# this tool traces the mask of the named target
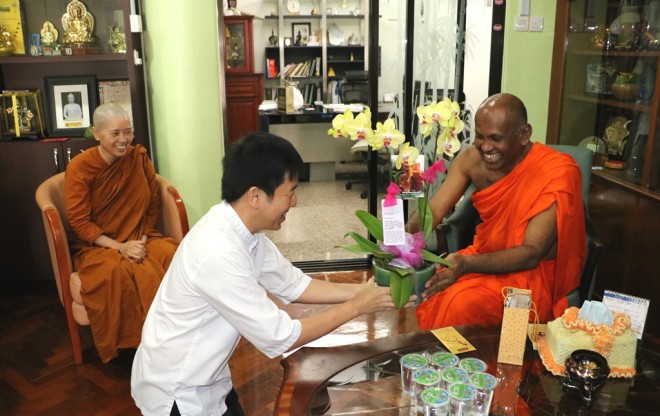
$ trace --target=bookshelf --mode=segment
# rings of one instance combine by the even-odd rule
[[[367,31],[369,15],[367,2],[363,0],[351,2],[352,7],[346,7],[346,2],[333,0],[311,1],[300,1],[299,14],[289,14],[285,0],[278,0],[275,14],[264,16],[264,25],[270,25],[271,32],[278,33],[277,46],[265,46],[265,76],[264,83],[267,98],[269,89],[274,91],[278,85],[282,76],[288,81],[296,83],[303,94],[306,104],[313,105],[313,101],[335,102],[339,99],[337,91],[340,84],[345,81],[347,71],[358,70],[366,70],[368,51]],[[309,26],[309,34],[297,42],[297,28]],[[311,11],[317,7],[316,14]]]

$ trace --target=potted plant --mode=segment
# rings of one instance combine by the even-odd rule
[[[418,199],[419,218],[422,231],[412,234],[405,232],[405,243],[398,245],[385,245],[382,221],[364,210],[356,210],[356,215],[376,242],[356,232],[345,234],[354,240],[354,244],[339,246],[354,253],[372,255],[377,284],[390,287],[393,301],[398,308],[406,305],[412,293],[416,294],[419,302],[427,280],[435,274],[437,264],[451,268],[451,263],[425,249],[425,243],[433,231],[431,210],[428,204],[429,191],[438,174],[445,171],[444,160],[452,158],[461,146],[458,136],[465,126],[460,117],[460,106],[447,98],[442,101],[417,108],[420,132],[424,145],[430,144],[435,150],[426,170],[420,163],[420,150],[405,141],[405,136],[398,130],[392,119],[377,123],[375,132],[371,127],[371,113],[368,107],[356,115],[347,110],[333,119],[328,135],[341,139],[365,140],[373,150],[385,149],[393,162],[394,168],[390,168],[390,182],[383,203],[384,207],[396,205],[398,199],[405,197]]]

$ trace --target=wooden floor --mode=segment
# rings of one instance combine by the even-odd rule
[[[0,415],[39,415],[60,416],[85,415],[104,416],[140,414],[130,394],[130,374],[134,351],[125,351],[116,359],[107,364],[102,364],[91,344],[91,336],[87,330],[82,331],[85,346],[84,364],[78,367],[74,363],[63,309],[56,294],[13,297],[0,296]],[[283,371],[279,363],[281,358],[268,359],[249,344],[242,340],[230,363],[233,381],[247,416],[271,415],[282,379]],[[362,280],[366,278],[366,272],[339,273],[348,281]],[[303,305],[287,309],[292,316],[300,316],[308,314],[310,310]]]

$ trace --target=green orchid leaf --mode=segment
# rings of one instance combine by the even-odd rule
[[[344,236],[349,236],[355,240],[357,244],[345,247],[349,250],[357,253],[368,253],[373,255],[377,257],[389,259],[393,258],[395,254],[381,250],[379,245],[373,242],[361,235],[355,232],[349,232]],[[358,251],[354,251],[353,249],[360,250]]]
[[[365,226],[370,234],[378,241],[384,241],[383,233],[383,229],[381,221],[377,218],[368,212],[363,210],[358,210],[354,213],[358,218]]]
[[[432,212],[429,204],[426,198],[421,198],[418,200],[419,214],[420,221],[422,228],[423,233],[424,231],[424,237],[427,241],[434,231],[433,226],[433,221]]]
[[[425,249],[422,249],[422,255],[424,260],[427,261],[432,262],[443,265],[443,266],[448,268],[453,269],[454,266],[450,263],[441,257],[440,257],[435,254],[430,252]]]
[[[407,303],[412,293],[413,287],[412,276],[401,277],[398,273],[391,271],[389,281],[390,279],[390,291],[393,302],[396,308],[400,308],[404,307]]]

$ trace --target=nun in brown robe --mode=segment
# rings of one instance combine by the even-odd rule
[[[178,245],[175,240],[163,237],[156,227],[160,210],[160,195],[154,167],[147,155],[146,149],[140,145],[132,146],[133,132],[129,117],[121,107],[115,104],[103,104],[93,114],[93,132],[99,146],[90,149],[72,159],[66,170],[65,179],[65,198],[68,221],[75,235],[72,242],[74,267],[80,275],[82,300],[89,317],[94,342],[103,363],[117,356],[119,349],[136,348],[140,342],[142,326],[149,308]]]

